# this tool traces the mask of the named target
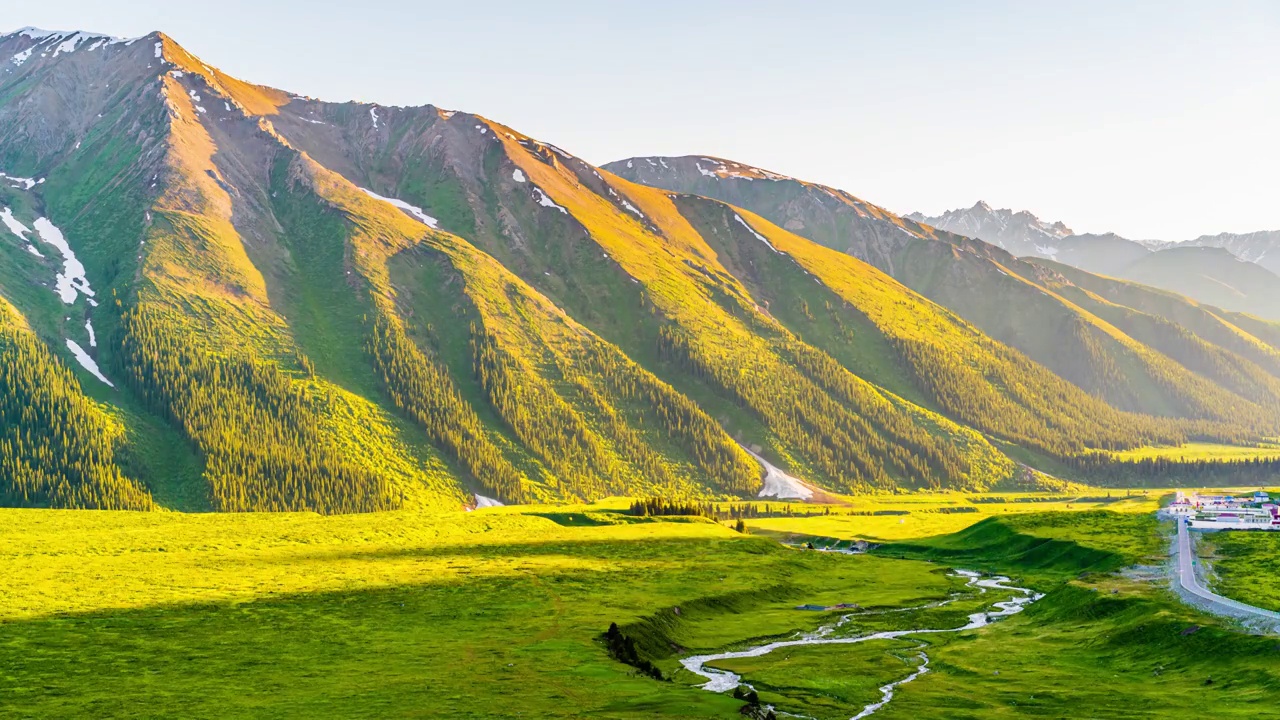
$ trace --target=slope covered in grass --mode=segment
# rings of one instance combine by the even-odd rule
[[[1018,350],[1063,378],[1121,410],[1207,422],[1218,427],[1199,427],[1197,434],[1233,435],[1223,424],[1266,435],[1276,426],[1274,368],[1261,366],[1270,377],[1263,377],[1250,365],[1258,363],[1258,350],[1204,323],[1196,303],[1166,292],[1162,302],[1147,302],[1156,291],[1129,292],[1138,286],[1035,259],[1019,259],[994,246],[903,218],[842,191],[715,158],[635,158],[606,165],[624,177],[669,190],[695,193],[737,204],[799,235],[866,261],[928,298],[953,311],[987,335]],[[1112,302],[1097,304],[1096,294]],[[1132,301],[1134,307],[1114,307]],[[1087,286],[1094,296],[1080,292]]]
[[[957,317],[855,258],[806,241],[754,215],[704,200],[686,197],[680,204],[709,238],[717,238],[717,250],[786,314],[786,320],[807,330],[812,342],[850,361],[874,380],[904,370],[915,390],[949,415],[979,429],[1058,455],[1068,455],[1086,448],[1114,448],[1182,437],[1178,424],[1119,413],[1062,380],[1014,350],[996,343]],[[866,350],[878,347],[884,357],[876,358]],[[824,316],[825,326],[816,319],[815,312]]]
[[[277,127],[292,141],[359,178],[367,173],[379,194],[425,205],[433,213],[433,195],[417,194],[430,178],[436,197],[452,186],[452,197],[466,198],[470,217],[459,217],[453,204],[441,219],[564,309],[556,311],[586,325],[682,394],[695,398],[708,414],[747,441],[773,445],[773,451],[829,487],[848,489],[909,485],[986,487],[1012,474],[1011,464],[973,433],[861,380],[771,319],[739,281],[721,266],[706,242],[663,194],[610,179],[574,157],[483,119],[429,109],[401,111],[380,116],[392,143],[416,142],[396,157],[413,158],[417,142],[435,148],[422,166],[398,161],[355,144],[355,116],[318,102],[286,110]],[[337,145],[287,120],[292,112],[333,122],[348,142]],[[483,313],[494,300],[468,290],[470,313]],[[541,342],[555,335],[553,326],[543,325]],[[349,167],[368,157],[370,170]],[[750,410],[745,418],[734,418],[734,407]]]
[[[1101,452],[1201,439],[1237,442],[1275,434],[1280,385],[1272,378],[1274,333],[1249,319],[1187,315],[1191,330],[1175,332],[1166,316],[1121,307],[1035,266],[981,251],[980,245],[903,219],[850,196],[721,161],[699,182],[750,189],[734,201],[765,203],[773,186],[794,190],[769,212],[789,213],[821,195],[826,246],[850,232],[878,254],[867,265],[729,206],[631,183],[497,122],[463,112],[316,101],[237,80],[206,64],[160,33],[130,42],[77,41],[58,53],[63,34],[17,33],[0,37],[0,56],[31,52],[0,79],[0,169],[7,177],[0,202],[18,224],[44,219],[62,230],[96,292],[66,303],[53,293],[60,258],[36,256],[20,226],[6,226],[0,289],[51,352],[67,362],[134,452],[103,460],[121,476],[134,478],[162,507],[223,510],[312,510],[327,513],[589,499],[624,493],[702,499],[752,496],[761,490],[761,469],[748,447],[817,488],[842,492],[1011,487],[1029,476],[1010,455],[1093,473]],[[1031,311],[979,312],[1005,291],[953,282],[956,273],[997,281]],[[82,361],[57,338],[79,342]]]

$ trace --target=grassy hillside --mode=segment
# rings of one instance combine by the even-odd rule
[[[481,511],[468,516],[402,513],[326,518],[299,514],[182,516],[73,513],[61,516],[11,513],[5,517],[4,569],[18,595],[6,595],[0,627],[0,657],[21,674],[4,680],[8,709],[23,714],[111,717],[132,714],[141,707],[193,717],[300,716],[370,717],[416,713],[489,716],[533,713],[571,718],[590,712],[616,717],[687,716],[734,718],[742,702],[681,685],[656,682],[611,659],[596,639],[611,623],[650,613],[655,605],[687,605],[715,585],[718,593],[743,593],[751,607],[771,614],[700,631],[701,641],[713,646],[759,630],[782,633],[814,621],[788,609],[802,598],[858,597],[890,605],[936,596],[948,586],[923,566],[903,565],[895,581],[880,583],[882,560],[849,563],[836,556],[800,556],[769,541],[747,539],[708,523],[657,522],[569,528],[542,517]],[[74,682],[63,672],[79,642],[91,642],[93,670]],[[361,672],[377,664],[384,683],[335,683],[334,676]],[[56,566],[82,578],[79,591],[67,593],[66,576],[35,581]],[[110,583],[83,585],[89,565],[115,579]],[[62,516],[82,532],[77,542],[49,541],[66,535]],[[760,572],[787,589],[757,594]],[[30,658],[38,645],[35,662],[9,662],[19,653]],[[34,544],[44,548],[39,560],[25,551]],[[87,538],[93,546],[113,553],[85,553]]]
[[[902,218],[842,191],[786,177],[723,160],[691,157],[687,158],[635,158],[606,166],[627,178],[678,192],[691,192],[736,204],[804,237],[868,262],[926,297],[951,310],[990,337],[1016,349],[1065,380],[1121,410],[1196,421],[1191,433],[1241,440],[1248,434],[1268,434],[1275,425],[1275,367],[1259,362],[1259,349],[1229,332],[1208,332],[1196,303],[1166,292],[1158,303],[1152,297],[1160,291],[1093,275],[1046,261],[1017,259],[999,248]],[[1177,325],[1184,319],[1191,327]]]
[[[283,94],[238,82],[196,60],[165,37],[156,38],[162,69],[148,74],[138,52],[66,59],[93,80],[130,71],[136,85],[158,91],[123,110],[116,106],[51,153],[18,134],[4,149],[20,168],[47,170],[48,181],[6,200],[28,222],[43,205],[64,228],[100,292],[108,286],[112,302],[85,308],[105,342],[90,352],[118,383],[103,397],[119,410],[117,434],[140,440],[142,481],[159,489],[165,502],[190,509],[361,511],[407,507],[458,508],[475,490],[506,501],[597,497],[628,490],[679,495],[750,493],[758,486],[760,470],[698,406],[630,361],[460,239],[438,235],[425,244],[425,226],[298,155],[256,113],[271,115]],[[66,330],[55,304],[24,287],[43,270],[37,267],[9,276],[4,288],[52,334]],[[46,89],[23,76],[7,86],[14,98],[39,97]],[[36,78],[60,72],[60,64],[34,63],[23,71]],[[175,431],[184,440],[163,449],[153,436]],[[439,279],[461,291],[442,298]],[[36,502],[81,504],[56,495]]]
[[[813,342],[851,359],[880,342],[881,359],[868,362],[870,379],[904,369],[915,388],[934,406],[971,426],[1053,454],[1068,455],[1088,447],[1098,448],[1157,442],[1160,437],[1181,439],[1179,427],[1147,417],[1120,414],[1045,370],[1017,352],[990,340],[968,324],[855,258],[812,244],[750,213],[743,215],[728,206],[690,198],[681,202],[708,238],[716,237],[719,256],[733,258],[740,273],[746,273],[788,312],[792,321],[810,329]],[[827,315],[839,331],[823,333],[812,318],[814,309]],[[809,278],[819,287],[816,296],[809,287]],[[846,317],[853,328],[842,327]],[[866,331],[856,331],[860,321]]]
[[[1258,264],[1240,260],[1225,249],[1201,247],[1172,247],[1148,255],[1124,267],[1121,277],[1152,286],[1164,288],[1176,288],[1185,295],[1197,298],[1207,304],[1232,310],[1241,311],[1272,319],[1280,318],[1280,277]]]
[[[395,142],[429,132],[443,158],[430,158],[426,167],[372,156],[377,193],[393,194],[436,213],[432,200],[445,196],[467,198],[471,218],[458,219],[455,206],[447,206],[443,221],[462,232],[474,228],[468,240],[518,272],[522,280],[557,303],[568,316],[590,328],[686,396],[744,441],[772,445],[772,452],[816,481],[836,489],[953,484],[982,488],[1012,475],[1012,466],[979,437],[860,380],[773,321],[738,280],[718,264],[706,242],[662,194],[611,180],[577,159],[487,120],[426,110],[385,116]],[[495,306],[492,293],[476,291],[464,277],[455,284],[471,298],[464,310],[469,325]],[[335,157],[328,140],[292,128],[286,117],[279,125],[292,140],[320,156]],[[295,111],[342,121],[345,117],[330,107],[312,102]],[[529,330],[485,339],[482,349],[491,342],[533,337]],[[555,325],[539,325],[539,345],[556,336]],[[511,351],[511,357],[528,357],[545,352],[526,347]],[[960,453],[932,438],[963,439]],[[434,196],[411,194],[431,177]],[[439,166],[454,174],[451,193],[445,192],[449,176],[432,175]],[[456,286],[447,274],[423,285]],[[359,150],[348,148],[334,163],[342,165]],[[537,440],[508,421],[525,444]],[[456,167],[480,168],[479,176],[456,173]],[[863,406],[870,422],[846,408]],[[735,417],[735,407],[750,410],[746,417]],[[441,341],[444,350],[463,340]],[[420,304],[413,312],[431,312]]]
[[[1203,440],[1238,443],[1278,435],[1274,334],[1250,319],[1189,313],[1185,332],[1172,318],[1120,307],[1039,267],[983,252],[980,245],[901,218],[848,195],[721,161],[698,182],[745,188],[741,201],[766,203],[769,187],[790,188],[775,208],[796,231],[795,212],[835,213],[829,238],[849,234],[904,281],[731,206],[627,182],[558,149],[479,116],[443,110],[319,102],[239,81],[207,65],[162,34],[89,52],[34,53],[53,39],[4,35],[0,52],[32,50],[33,58],[0,79],[0,168],[32,177],[0,189],[7,232],[0,288],[37,345],[4,353],[10,367],[37,353],[43,373],[66,363],[97,410],[75,426],[100,481],[143,493],[129,505],[191,510],[359,512],[595,499],[623,493],[706,499],[754,496],[764,472],[748,448],[826,493],[1012,487],[1036,476],[1009,457],[1034,457],[1082,476],[1104,471],[1109,452]],[[24,491],[22,504],[94,505],[77,494]],[[51,439],[65,432],[50,415],[30,422],[33,433]],[[41,222],[65,235],[68,254],[38,231]],[[74,386],[50,379],[72,403]],[[67,90],[83,100],[71,107],[60,102]]]

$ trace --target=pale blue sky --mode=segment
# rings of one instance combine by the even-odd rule
[[[432,104],[484,114],[598,163],[636,154],[715,154],[843,188],[898,212],[936,212],[984,199],[995,206],[1026,209],[1084,232],[1116,231],[1133,238],[1185,239],[1208,232],[1280,229],[1280,3],[1266,2],[956,2],[647,2],[410,2],[402,0],[222,0],[207,2],[160,0],[0,0],[0,28],[85,29],[132,37],[160,28],[207,62],[247,80],[332,100],[358,99],[386,104]]]

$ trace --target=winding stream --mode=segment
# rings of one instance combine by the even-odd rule
[[[840,644],[853,644],[876,640],[888,640],[914,635],[959,632],[983,627],[995,620],[1021,612],[1028,605],[1044,596],[1030,589],[1008,585],[1010,578],[1002,576],[984,576],[974,571],[956,570],[954,576],[968,578],[967,586],[977,588],[981,595],[990,590],[1010,591],[1018,594],[1009,600],[994,603],[990,609],[970,614],[966,625],[950,628],[922,628],[886,631],[851,637],[832,637],[836,630],[855,617],[940,607],[963,598],[958,597],[914,607],[850,613],[843,616],[836,622],[792,639],[771,642],[743,650],[687,657],[681,660],[682,667],[708,680],[699,687],[710,692],[728,692],[743,684],[739,674],[706,666],[722,660],[763,656],[781,648],[811,645]],[[872,715],[891,701],[898,686],[912,681],[929,671],[929,658],[922,649],[918,655],[922,662],[907,678],[879,687],[882,697],[879,702],[867,705],[851,720],[858,720]]]

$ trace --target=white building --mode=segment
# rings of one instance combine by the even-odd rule
[[[1205,530],[1280,530],[1280,506],[1271,503],[1268,493],[1259,491],[1248,497],[1237,497],[1226,495],[1202,495],[1177,491],[1174,502],[1164,509],[1165,514],[1177,518],[1186,518],[1191,528]]]

